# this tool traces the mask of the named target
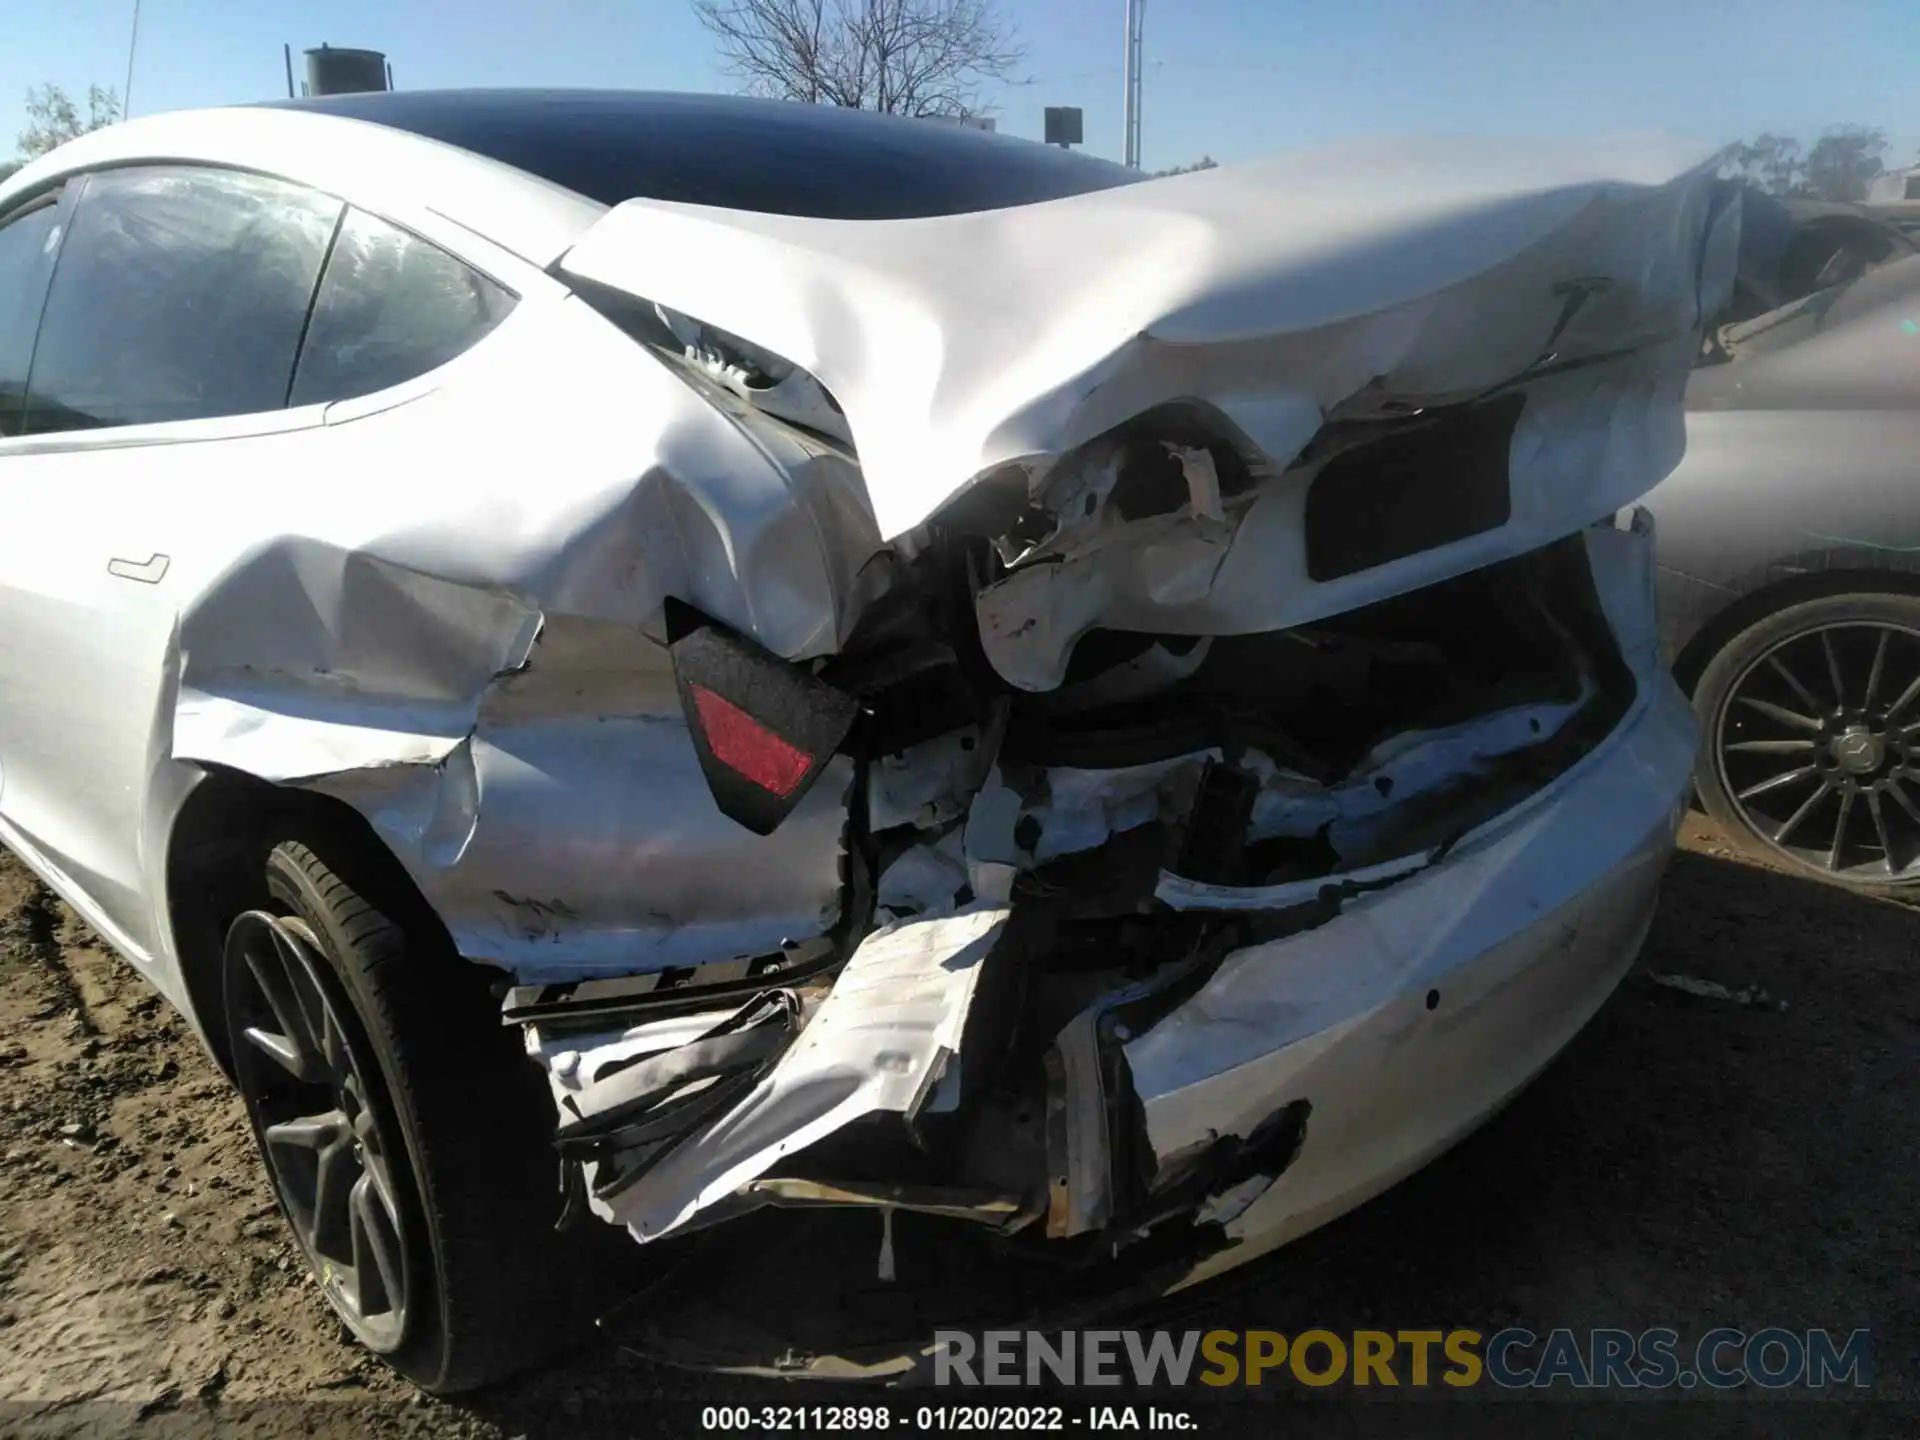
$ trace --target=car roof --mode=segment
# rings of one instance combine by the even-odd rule
[[[1091,156],[959,125],[812,104],[724,95],[580,89],[470,89],[374,92],[266,102],[260,107],[334,115],[401,130],[501,162],[608,206],[638,197],[753,211],[845,219],[892,219],[996,209],[1117,186],[1144,178],[1138,172]]]

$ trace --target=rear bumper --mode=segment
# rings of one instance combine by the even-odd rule
[[[1424,849],[1395,864],[1248,890],[1213,885],[1186,897],[1223,910],[1259,900],[1264,927],[1218,927],[1218,936],[1282,935],[1103,994],[1059,1029],[1045,1065],[1045,1140],[985,1112],[954,1123],[1014,1147],[1014,1164],[964,1175],[1024,1211],[1036,1174],[1047,1177],[1046,1235],[1095,1252],[1164,1223],[1176,1256],[1120,1268],[1152,1290],[1185,1283],[1248,1259],[1336,1216],[1418,1168],[1498,1108],[1572,1039],[1616,985],[1644,937],[1683,803],[1696,741],[1690,706],[1659,665],[1652,604],[1650,522],[1638,514],[1632,526],[1584,531],[1593,593],[1633,683],[1609,660],[1610,732],[1538,790],[1444,847]],[[984,893],[962,908],[880,926],[862,939],[809,1019],[798,987],[785,1014],[805,1025],[789,1045],[735,1068],[721,1112],[660,1144],[647,1116],[686,1079],[682,1065],[721,1063],[706,1051],[764,1016],[735,1006],[768,982],[682,1000],[635,1025],[617,997],[583,997],[612,1011],[547,1025],[581,996],[529,1001],[511,1016],[530,1023],[530,1049],[546,1064],[596,1212],[649,1242],[768,1203],[753,1185],[790,1155],[868,1117],[955,1113],[966,1101],[955,1060],[1002,1015],[968,1029],[982,966],[1019,963],[1019,945],[998,945],[1010,902]],[[969,1218],[999,1225],[1007,1215],[961,1206]]]
[[[1182,1270],[1140,1272],[1118,1264],[1093,1286],[1121,1309],[1149,1293],[1180,1289],[1250,1261],[1337,1217],[1404,1178],[1466,1135],[1527,1084],[1582,1028],[1616,987],[1644,940],[1684,804],[1696,739],[1688,702],[1658,665],[1644,583],[1650,536],[1596,534],[1596,580],[1641,684],[1635,705],[1604,743],[1551,785],[1458,846],[1445,861],[1355,901],[1320,927],[1230,955],[1199,990],[1121,1048],[1153,1150],[1168,1169],[1225,1136],[1247,1136],[1304,1100],[1311,1108],[1297,1154],[1276,1180],[1222,1227],[1225,1242]],[[681,1363],[776,1375],[925,1381],[941,1342],[920,1332],[906,1343],[811,1355],[782,1339],[783,1350],[661,1351]],[[1027,1329],[1084,1324],[1100,1305],[1082,1293],[1053,1318],[1024,1315]],[[727,1288],[734,1279],[703,1272],[701,1286]]]
[[[1461,845],[1444,863],[1349,904],[1339,917],[1308,932],[1235,952],[1197,992],[1123,1050],[1153,1151],[1163,1158],[1201,1147],[1220,1134],[1249,1134],[1263,1119],[1302,1099],[1312,1107],[1304,1141],[1291,1166],[1225,1228],[1234,1244],[1201,1262],[1183,1284],[1243,1263],[1338,1216],[1406,1176],[1468,1133],[1518,1091],[1574,1037],[1618,984],[1645,937],[1683,806],[1696,743],[1691,708],[1654,658],[1649,626],[1628,646],[1642,685],[1635,707],[1605,744],[1529,802]]]

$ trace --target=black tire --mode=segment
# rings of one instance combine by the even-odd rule
[[[1707,663],[1695,684],[1693,699],[1702,734],[1695,780],[1702,805],[1736,844],[1758,858],[1857,892],[1912,899],[1920,890],[1920,765],[1920,690],[1908,690],[1920,680],[1920,596],[1860,592],[1814,598],[1774,611],[1732,637]]]
[[[281,1207],[330,1301],[353,1334],[415,1385],[447,1395],[491,1383],[535,1363],[587,1333],[596,1314],[640,1284],[636,1246],[621,1232],[592,1220],[563,1235],[553,1230],[561,1206],[551,1139],[555,1118],[540,1073],[523,1053],[518,1032],[503,1027],[483,971],[457,957],[442,928],[388,858],[342,837],[309,836],[270,845],[264,863],[265,907],[318,956],[307,964],[357,1068],[367,1147],[383,1155],[384,1201],[399,1223],[404,1305],[390,1305],[383,1328],[357,1321],[290,1209],[289,1187],[264,1135],[274,1097],[246,1032],[248,1013],[260,1014],[265,992],[248,981],[248,962],[228,946],[225,1005],[237,1081]]]

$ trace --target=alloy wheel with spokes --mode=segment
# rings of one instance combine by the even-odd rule
[[[1845,619],[1800,630],[1768,643],[1734,675],[1711,721],[1711,758],[1725,803],[1748,832],[1776,855],[1823,877],[1867,886],[1920,883],[1920,627],[1871,619]]]
[[[324,969],[317,938],[303,920],[251,910],[234,921],[227,938],[227,1016],[236,1076],[289,1224],[332,1305],[356,1337],[379,1354],[394,1351],[405,1337],[409,1291],[407,1233],[395,1188],[388,1129],[372,1099],[379,1078]]]

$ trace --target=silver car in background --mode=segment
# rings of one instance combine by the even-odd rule
[[[153,116],[76,140],[0,186],[0,835],[182,1010],[240,1089],[287,1219],[329,1300],[358,1339],[424,1386],[447,1391],[502,1375],[588,1317],[602,1241],[651,1255],[801,1206],[842,1219],[913,1317],[952,1313],[957,1293],[910,1293],[919,1257],[961,1257],[971,1283],[1078,1304],[1189,1285],[1317,1227],[1416,1169],[1490,1115],[1564,1047],[1618,983],[1647,929],[1696,747],[1692,715],[1659,659],[1646,491],[1682,453],[1682,387],[1731,279],[1739,216],[1699,152],[1664,146],[1355,147],[1158,180],[1007,137],[824,108],[660,95],[448,91]],[[835,1369],[833,1339],[783,1342],[786,1369]],[[891,1354],[842,1365],[894,1374],[916,1363],[909,1333]]]
[[[1715,323],[1687,393],[1688,447],[1682,465],[1647,498],[1660,523],[1659,592],[1664,647],[1695,703],[1704,734],[1697,789],[1706,808],[1745,848],[1805,874],[1866,892],[1910,895],[1920,880],[1920,248],[1892,209],[1776,199],[1755,193],[1744,199],[1742,255],[1732,305]]]

